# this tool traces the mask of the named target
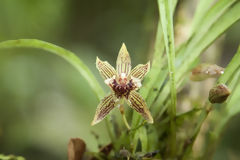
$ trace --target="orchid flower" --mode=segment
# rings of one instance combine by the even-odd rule
[[[146,103],[137,91],[141,86],[141,82],[146,74],[147,74],[150,68],[150,61],[146,64],[138,64],[135,68],[131,70],[131,60],[125,44],[123,43],[121,48],[119,52],[116,64],[116,70],[106,61],[101,61],[97,56],[96,62],[96,66],[104,80],[105,83],[109,86],[112,91],[111,93],[102,99],[96,110],[96,112],[93,122],[92,120],[92,125],[96,124],[103,120],[110,111],[117,106],[120,106],[122,101],[125,100],[129,106],[142,115],[144,119],[148,121],[149,123],[153,123],[153,119],[149,111]]]

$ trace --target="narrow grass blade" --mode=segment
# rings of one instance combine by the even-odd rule
[[[221,83],[227,84],[227,85],[231,91],[231,94],[227,101],[226,105],[221,107],[223,107],[223,108],[218,114],[224,114],[224,117],[221,117],[215,127],[215,133],[218,137],[223,127],[231,117],[235,115],[240,112],[239,102],[240,96],[240,88],[238,84],[240,83],[240,62],[239,64],[240,58],[240,45],[237,52],[230,62],[225,70],[224,74],[219,78],[218,82]]]
[[[176,78],[177,80],[181,78],[181,76],[183,76],[186,71],[190,70],[190,67],[189,67],[208,46],[213,43],[216,38],[217,38],[229,28],[236,22],[240,19],[240,14],[238,14],[240,9],[240,2],[236,2],[232,7],[230,7],[228,11],[218,19],[203,37],[198,41],[193,42],[193,44],[188,44],[188,46],[185,51],[184,62],[184,63],[178,62],[179,69],[176,75]]]
[[[238,13],[240,9],[240,2],[235,2],[232,6],[228,11],[217,20],[209,30],[208,34],[204,35],[200,41],[191,47],[187,47],[185,51],[185,54],[189,56],[185,57],[184,62],[179,65],[178,71],[176,74],[176,80],[177,82],[184,78],[186,72],[191,69],[192,65],[197,59],[200,54],[209,46],[213,43],[215,39],[216,39],[221,35],[235,23],[240,19],[240,14],[238,14]],[[157,107],[159,108],[158,111],[160,110],[159,105],[160,107],[169,95],[170,91],[168,87],[169,87],[169,81],[165,86],[163,90],[160,94],[154,105],[154,108]],[[177,54],[177,61],[179,58],[179,54]]]
[[[164,0],[160,0],[158,1],[160,8],[160,13],[162,26],[164,38],[165,46],[166,51],[168,59],[168,66],[170,82],[171,104],[168,110],[169,110],[169,115],[171,120],[170,123],[170,140],[169,142],[170,156],[173,157],[175,156],[176,148],[176,132],[175,125],[176,107],[176,103],[177,99],[176,92],[175,71],[175,50],[174,41],[173,24],[172,7],[171,2],[172,4],[172,1]]]
[[[63,48],[50,43],[35,39],[21,39],[17,40],[11,40],[5,41],[0,43],[0,48],[13,48],[18,47],[35,48],[42,49],[48,51],[61,57],[68,61],[71,64],[77,69],[86,80],[99,99],[100,99],[104,96],[104,92],[100,85],[93,74],[87,66],[73,53]]]
[[[194,15],[193,21],[191,29],[191,35],[195,34],[195,33],[197,34],[200,28],[207,28],[206,24],[207,25],[210,25],[214,23],[212,22],[219,18],[220,14],[221,16],[227,8],[237,0],[221,0],[217,1],[213,6],[214,0],[200,0],[197,6],[197,9]]]
[[[202,0],[198,1],[197,7],[195,12],[194,15],[194,16],[191,28],[191,36],[197,29],[195,28],[197,28],[205,14],[210,7],[214,0]]]
[[[168,58],[168,65],[170,81],[171,95],[171,100],[172,106],[170,110],[171,110],[171,116],[174,117],[175,117],[176,113],[176,95],[175,76],[175,56],[174,39],[173,26],[173,22],[170,1],[164,0],[160,0],[159,5],[160,3],[160,9],[162,26],[164,38],[165,45],[166,51]]]
[[[178,54],[178,58],[177,56],[178,61],[177,66],[181,65],[189,55],[188,54],[186,51],[186,49],[193,48],[197,45],[202,38],[207,34],[211,26],[224,14],[226,10],[230,8],[233,3],[237,1],[235,0],[220,0],[207,11],[206,14],[202,15],[203,17],[197,26],[196,32],[192,33],[188,41],[182,47],[179,51]]]
[[[147,131],[145,127],[144,126],[140,128],[139,129],[139,135],[138,133],[137,137],[138,135],[141,142],[142,152],[147,152],[148,146],[148,136],[145,135],[147,135]]]
[[[220,83],[224,83],[224,84],[228,82],[231,78],[233,76],[235,76],[234,73],[240,66],[240,45],[236,54],[235,54],[231,61],[227,66],[225,70],[223,75],[219,78],[218,82]]]

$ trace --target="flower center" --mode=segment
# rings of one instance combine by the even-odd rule
[[[119,77],[118,82],[115,78],[113,81],[111,86],[113,90],[114,91],[117,98],[120,98],[124,96],[127,98],[128,98],[129,93],[136,88],[133,82],[131,81],[133,80],[129,80],[128,82],[127,78],[123,78]]]

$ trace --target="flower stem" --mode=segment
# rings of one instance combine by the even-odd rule
[[[206,105],[202,111],[198,119],[198,122],[197,127],[196,127],[192,136],[187,142],[188,145],[187,146],[184,150],[184,151],[183,155],[181,159],[184,160],[186,160],[190,157],[187,157],[191,154],[194,143],[196,141],[197,137],[199,134],[202,126],[211,110],[212,110],[212,105],[210,103],[206,103]]]
[[[132,129],[131,128],[128,123],[126,119],[125,112],[124,113],[124,108],[123,104],[120,104],[120,105],[119,109],[123,119],[123,121],[128,130]]]

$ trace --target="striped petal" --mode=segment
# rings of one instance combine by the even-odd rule
[[[94,118],[94,119],[91,124],[92,126],[98,123],[105,118],[108,113],[114,108],[116,101],[116,97],[112,94],[111,94],[107,96],[102,99],[96,110],[96,112]]]
[[[116,68],[117,72],[119,76],[124,75],[127,77],[129,74],[131,70],[131,60],[128,52],[126,47],[124,43],[123,43],[121,48],[119,52],[116,64],[117,65]]]
[[[96,62],[96,66],[99,71],[101,75],[105,80],[111,78],[115,75],[116,75],[116,72],[114,68],[106,61],[101,61],[97,56]]]
[[[148,122],[149,123],[153,123],[153,119],[150,112],[149,111],[146,104],[144,100],[140,95],[140,94],[135,91],[131,91],[128,97],[128,102],[130,106],[144,117]]]
[[[136,66],[132,71],[131,69],[130,76],[131,76],[138,79],[142,80],[147,73],[149,72],[150,68],[150,62],[146,63],[148,64],[140,64]]]

